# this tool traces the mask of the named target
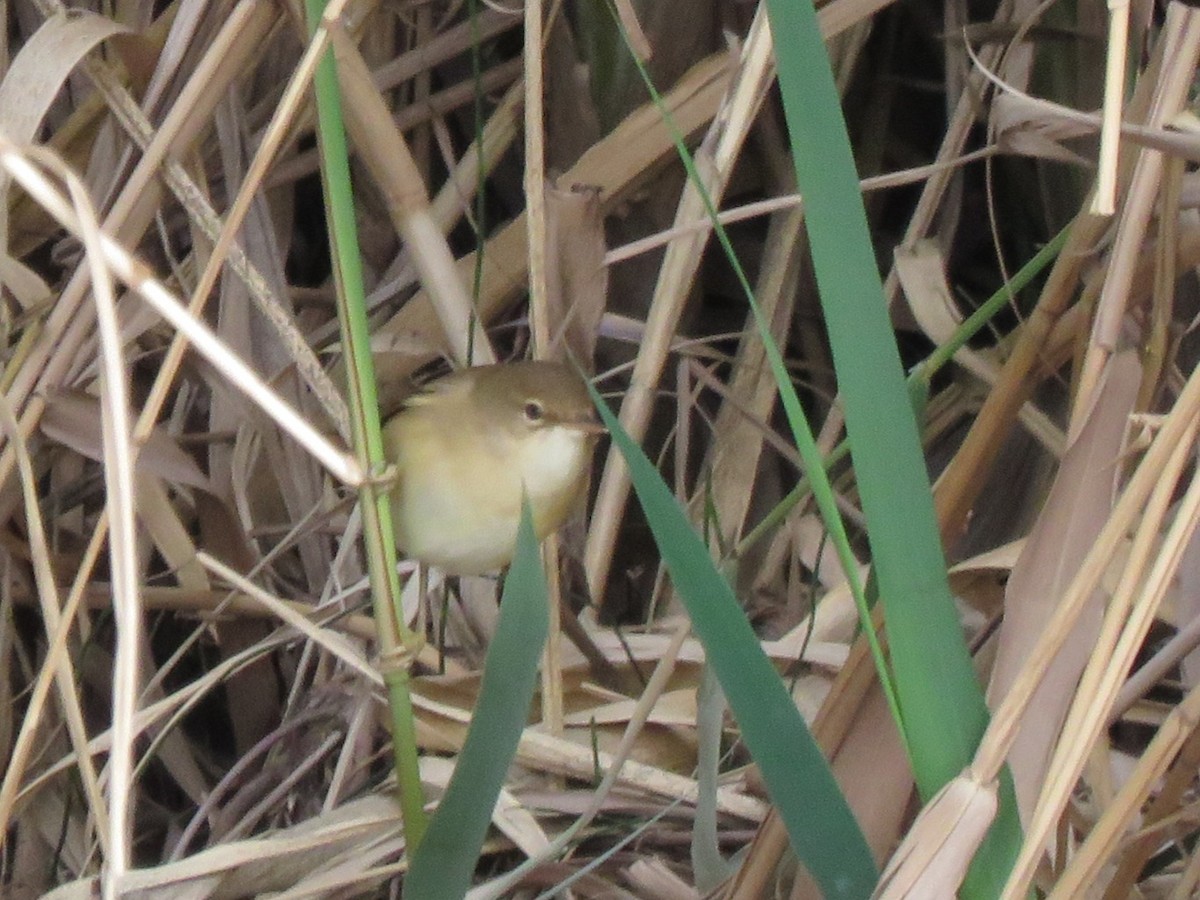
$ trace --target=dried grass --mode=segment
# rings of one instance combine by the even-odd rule
[[[0,894],[13,899],[90,897],[102,878],[134,897],[350,897],[394,894],[407,862],[391,781],[357,515],[346,498],[363,476],[342,444],[348,430],[330,285],[314,259],[326,238],[313,213],[310,76],[323,44],[306,42],[294,7],[249,0],[65,15],[54,0],[13,0],[0,95],[0,251],[3,450],[0,454]],[[1072,237],[1036,298],[1019,297],[994,340],[965,350],[930,402],[925,427],[943,536],[951,559],[987,547],[951,576],[965,608],[998,716],[973,767],[915,818],[911,774],[856,631],[847,588],[811,509],[800,503],[731,573],[773,660],[786,673],[887,876],[883,896],[950,896],[994,808],[994,778],[1011,758],[1028,836],[1009,895],[1184,897],[1199,883],[1195,774],[1200,755],[1195,612],[1195,294],[1200,235],[1194,204],[1195,130],[1183,115],[1200,50],[1200,13],[1172,4],[1163,23],[1129,25],[1152,49],[1119,129],[1125,151],[1113,172],[1117,219],[1101,218],[1069,177],[1089,179],[1104,60],[1087,56],[1104,31],[1080,13],[1076,83],[1048,82],[1035,73],[1061,53],[1032,3],[1003,3],[976,54],[887,3],[833,0],[820,9],[863,171],[897,325],[929,343],[944,339],[964,316],[964,295],[991,289],[1068,215]],[[529,4],[547,39],[514,56],[520,16],[489,7],[470,25],[457,5],[347,5],[333,36],[362,174],[360,216],[380,377],[386,395],[438,356],[479,360],[561,342],[620,392],[623,424],[662,459],[692,517],[733,548],[795,483],[794,456],[774,428],[775,389],[743,308],[728,304],[697,190],[684,184],[660,111],[630,101],[613,63],[611,93],[594,96],[578,72],[586,31],[569,5]],[[699,794],[695,697],[703,651],[678,620],[627,500],[623,465],[611,454],[601,467],[585,545],[564,538],[562,556],[582,564],[595,595],[551,654],[541,702],[525,730],[478,874],[480,897],[571,880],[577,896],[697,896],[688,849]],[[802,385],[826,450],[842,428],[778,112],[765,10],[685,1],[644,13],[635,34],[755,274],[757,296]],[[448,599],[439,580],[423,598],[412,581],[404,611],[430,620],[414,694],[426,786],[443,789],[466,732],[495,606],[492,582],[466,579]],[[726,855],[759,829],[722,896],[816,895],[794,864],[753,769],[735,748],[716,792],[716,836]],[[904,49],[942,47],[944,116],[922,109]],[[101,378],[102,283],[113,277],[123,360]],[[101,232],[88,234],[85,212],[34,140],[52,148],[82,174]],[[119,383],[129,391],[134,451],[105,443]],[[547,113],[538,115],[522,66],[541,59]],[[846,520],[857,523],[853,477],[834,471]],[[480,258],[462,235],[482,208],[489,218]],[[511,151],[519,134],[551,170],[524,169]],[[469,73],[472,36],[488,43],[477,86]],[[1130,406],[1149,420],[1149,438],[1126,429]],[[561,588],[577,607],[577,577],[567,565]],[[516,312],[533,280],[532,327]],[[470,111],[479,85],[486,93],[477,132]],[[722,45],[717,18],[738,41]]]

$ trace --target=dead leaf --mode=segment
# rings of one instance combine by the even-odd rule
[[[100,405],[96,398],[82,392],[70,391],[59,391],[47,396],[45,412],[40,423],[41,430],[48,438],[69,448],[94,461],[103,461]],[[192,459],[167,432],[156,427],[138,451],[137,465],[141,471],[156,475],[172,483],[211,492],[210,482]]]

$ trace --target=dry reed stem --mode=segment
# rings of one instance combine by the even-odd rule
[[[1200,422],[1195,417],[1162,473],[1163,478],[1149,499],[1134,538],[1130,558],[1107,611],[1096,650],[1082,676],[1074,704],[1062,729],[1063,734],[1051,762],[1047,781],[1026,831],[1025,842],[1003,895],[1014,899],[1027,891],[1037,861],[1075,785],[1093,742],[1107,723],[1108,711],[1144,639],[1170,580],[1176,572],[1184,548],[1200,520],[1200,479],[1193,479],[1152,565],[1149,557],[1164,521],[1177,477],[1189,459]]]
[[[748,314],[728,389],[714,422],[708,460],[704,469],[710,472],[709,497],[699,492],[692,499],[689,511],[694,522],[702,522],[704,502],[710,502],[715,512],[715,523],[724,533],[723,543],[730,546],[740,537],[753,498],[744,485],[753,483],[763,449],[764,437],[759,423],[769,421],[776,401],[777,386],[766,360],[765,350],[757,335],[752,316]],[[764,317],[770,323],[773,336],[781,346],[785,343],[788,324],[793,319],[801,265],[799,247],[803,233],[801,211],[794,209],[776,216],[769,231],[760,280],[754,291]]]
[[[1110,20],[1107,47],[1104,95],[1097,183],[1091,211],[1100,215],[1113,215],[1116,206],[1118,159],[1118,144],[1126,79],[1126,65],[1130,7],[1128,0],[1109,0],[1108,4]]]
[[[149,274],[147,270],[113,239],[102,233],[97,240],[98,249],[113,272],[171,324],[185,334],[196,349],[227,375],[231,384],[251,398],[286,431],[345,485],[357,486],[364,476],[353,457],[334,445],[281,398],[264,380],[236,355],[200,320],[192,318],[182,303]],[[14,153],[20,152],[0,140],[4,164],[29,192],[37,192],[42,203],[69,229],[78,233],[80,227],[68,204]]]
[[[987,688],[988,703],[994,708],[1010,690],[1055,608],[1047,598],[1058,598],[1073,579],[1110,512],[1118,483],[1129,418],[1136,397],[1140,368],[1132,352],[1114,355],[1086,422],[1061,461],[1053,483],[1004,589],[1004,620],[1000,625],[995,658]],[[1024,820],[1030,815],[1042,787],[1051,751],[1100,628],[1105,597],[1098,592],[1089,599],[1024,713],[1022,724],[1006,756],[1014,779],[1018,810]]]
[[[523,179],[528,252],[528,280],[530,337],[536,358],[545,358],[552,348],[547,255],[550,251],[547,222],[545,71],[544,50],[552,19],[562,7],[556,5],[549,20],[545,16],[542,0],[527,0],[524,6],[523,70],[524,74],[524,156]],[[559,546],[556,536],[551,536],[542,546],[542,564],[547,576],[548,627],[540,674],[542,724],[551,734],[563,734],[564,715],[562,656],[561,587],[559,577]]]
[[[646,328],[619,414],[622,426],[637,443],[644,437],[671,342],[700,264],[701,252],[711,232],[707,229],[678,238],[668,245],[646,318]],[[694,153],[695,164],[705,192],[714,206],[719,205],[741,148],[775,71],[765,7],[759,6],[727,95],[700,147]],[[585,552],[585,566],[591,588],[599,597],[604,595],[608,581],[609,569],[630,486],[623,458],[615,450],[608,455],[601,477]],[[675,214],[676,226],[691,222],[704,215],[707,207],[702,191],[689,181],[685,186]]]
[[[1163,154],[1152,150],[1144,150],[1139,154],[1123,206],[1104,284],[1094,319],[1092,334],[1078,381],[1069,434],[1080,428],[1082,411],[1088,407],[1100,373],[1116,347],[1130,292],[1133,269],[1141,254],[1143,241],[1158,194],[1164,163]],[[1163,36],[1165,63],[1161,79],[1156,84],[1148,120],[1151,127],[1160,127],[1177,113],[1185,103],[1200,54],[1200,16],[1186,6],[1176,5],[1169,8]]]
[[[595,186],[600,195],[603,210],[611,210],[637,179],[643,178],[652,165],[673,148],[668,131],[655,108],[641,107],[589,150],[559,179],[559,183]],[[524,262],[527,249],[526,228],[522,214],[489,238],[483,255],[482,289],[477,301],[480,318],[487,322],[508,304],[525,283],[527,271]],[[678,127],[687,136],[709,119],[726,86],[727,59],[716,56],[697,65],[664,97]],[[376,332],[383,337],[430,333],[430,308],[423,292],[419,292],[390,320]],[[428,360],[428,355],[400,360],[380,359],[379,378],[399,380]],[[468,274],[475,269],[474,252],[458,260],[459,272]]]
[[[1149,497],[1157,495],[1157,516],[1148,508],[1138,530],[1147,551],[1165,511],[1165,501],[1188,456],[1187,451],[1200,414],[1200,377],[1194,374],[1121,496],[1117,505],[1065,593],[1009,693],[996,710],[967,775],[976,784],[989,785],[998,777],[1024,711],[1104,570],[1104,565]],[[1095,716],[1082,723],[1079,709],[1086,692],[1082,686],[1061,733],[1072,737],[1058,746],[1032,822],[1026,823],[1025,842],[1006,889],[1006,896],[1015,897],[1024,891],[1069,791],[1077,779],[1086,750],[1099,726]],[[1097,646],[1105,647],[1104,634],[1112,634],[1109,647],[1116,643],[1115,631],[1125,620],[1120,608],[1110,610]],[[1140,568],[1135,564],[1125,567],[1126,597]],[[1110,654],[1098,652],[1088,670],[1108,665]],[[931,801],[920,815],[943,815]],[[1159,597],[1148,597],[1151,607]]]
[[[456,267],[455,260],[440,230],[431,217],[424,183],[402,134],[393,126],[382,98],[372,83],[369,71],[358,50],[339,28],[334,34],[334,50],[338,60],[348,129],[362,158],[384,195],[392,221],[401,236],[442,325],[442,337],[449,345],[454,358],[459,364],[496,362],[496,357],[489,340],[475,314],[474,306]]]
[[[1067,900],[1084,895],[1119,849],[1119,841],[1125,831],[1135,820],[1154,790],[1159,779],[1167,770],[1185,745],[1195,743],[1196,727],[1200,717],[1200,687],[1192,689],[1180,703],[1176,705],[1144,751],[1135,768],[1055,883],[1049,900]]]
[[[187,869],[193,876],[212,877],[212,888],[253,893],[261,890],[284,890],[283,896],[301,896],[335,891],[377,891],[380,880],[402,871],[405,864],[393,862],[403,853],[403,842],[383,828],[371,832],[369,829],[340,847],[335,856],[323,856],[320,842],[310,844],[306,859],[305,851],[280,856],[286,861],[271,879],[256,881],[250,876],[240,879],[234,870],[237,864],[230,865],[230,858],[204,849],[195,857],[197,866]],[[335,772],[323,779],[320,804],[325,807],[340,803],[348,791],[358,790],[361,782],[356,779],[370,759],[370,749],[379,737],[371,710],[375,707],[363,679],[345,672],[344,667],[335,664],[320,646],[306,641],[292,674],[283,711],[286,724],[277,732],[290,734],[304,733],[305,716],[311,714],[306,707],[322,690],[344,690],[350,680],[357,689],[352,709],[353,723],[346,726],[347,736],[339,742],[330,738],[307,746],[292,775],[293,780],[299,778],[299,771],[310,771],[316,776],[316,770],[309,768],[327,760]],[[177,588],[154,589],[145,593],[146,609],[170,606],[185,608],[194,603],[197,610],[211,610],[218,605],[221,594],[208,590],[208,580],[189,557],[193,545],[202,542],[185,533],[193,520],[186,490],[177,497],[168,496],[157,479],[164,476],[161,472],[144,478],[144,500],[140,509],[157,554],[176,570],[173,574]],[[766,389],[754,366],[744,354],[734,361],[728,378],[732,387],[726,390],[720,379],[724,377],[723,367],[730,363],[722,354],[709,351],[701,344],[697,357],[682,360],[675,369],[681,388],[689,397],[699,396],[704,390],[721,408],[717,411],[717,447],[722,441],[734,440],[739,447],[753,444],[756,453],[746,453],[747,459],[761,454],[762,443],[771,443],[774,450],[776,438],[765,426],[744,418],[752,408],[756,416],[761,416],[763,397],[759,391],[746,389],[756,384],[759,389]],[[210,678],[208,674],[185,689],[160,696],[153,693],[184,657],[178,654],[154,673],[154,681],[146,693],[148,716],[145,711],[138,716],[136,727],[150,735],[153,742],[142,763],[152,757],[162,760],[173,777],[188,791],[181,763],[172,763],[163,735],[169,735],[183,716],[206,693],[218,688],[236,669],[279,649],[286,641],[296,642],[290,631],[254,643],[254,646],[221,665]],[[435,200],[427,206],[439,234],[445,234],[460,218],[482,177],[476,171],[481,162],[488,169],[481,174],[485,178],[515,134],[514,122],[523,84],[507,88],[504,104],[492,117],[484,131],[486,148],[483,161],[472,150],[456,158],[450,147],[449,127],[435,123],[435,137],[439,140],[447,166],[454,166],[459,176],[441,185]],[[1160,230],[1154,305],[1154,338],[1151,341],[1155,362],[1153,367],[1148,364],[1143,375],[1147,396],[1153,391],[1161,391],[1158,381],[1178,382],[1180,376],[1172,367],[1173,343],[1163,338],[1164,330],[1172,312],[1166,290],[1176,269],[1188,267],[1188,244],[1195,244],[1194,235],[1180,234],[1178,238],[1171,236],[1172,223],[1164,223]],[[600,142],[593,148],[593,164],[597,153],[607,154],[608,158],[600,161],[606,168],[579,166],[572,170],[575,175],[599,171],[616,174],[620,164],[631,163],[613,178],[600,182],[604,193],[599,201],[604,212],[611,214],[616,204],[645,181],[647,169],[660,157],[666,144],[661,135],[652,135],[648,149],[640,144],[640,132],[626,132],[626,142],[619,146],[629,156],[639,154],[635,164],[612,150],[617,144]],[[593,688],[577,686],[582,676],[577,668],[581,661],[569,649],[564,661],[566,684],[564,686],[575,711],[565,717],[568,735],[596,715],[598,722],[619,724],[631,715],[630,706],[636,706],[635,700],[619,700]],[[1066,357],[1074,334],[1081,333],[1088,310],[1062,307],[1059,316],[1038,326],[1045,326],[1037,351],[1022,362],[1026,366],[1023,377],[1018,380],[1023,391],[1044,377]],[[862,727],[853,691],[846,688],[868,669],[858,668],[857,658],[851,653],[844,681],[840,680],[823,713],[819,730],[826,746],[840,745],[839,755],[848,752],[846,746],[853,743],[853,736]],[[432,58],[424,53],[436,49],[436,59],[447,60],[455,52],[461,51],[469,37],[469,26],[461,25],[375,70],[394,78],[416,78],[419,81],[413,91],[418,95],[424,89],[419,85],[423,78],[427,83]],[[1116,802],[1103,814],[1085,848],[1089,854],[1086,861],[1082,855],[1072,865],[1086,866],[1091,870],[1104,859],[1114,835],[1129,828],[1118,820],[1126,820],[1145,794],[1148,782],[1140,782],[1137,796],[1117,785]],[[47,771],[28,769],[33,775],[29,784],[19,785],[16,808],[20,817],[31,809],[30,801],[39,790],[44,792],[38,799],[49,799],[51,791],[44,790],[54,776],[72,766],[82,766],[95,753],[111,746],[111,735],[103,733],[88,744],[74,746],[74,753],[64,755],[64,759],[56,759]],[[183,49],[204,38],[202,16],[173,33],[174,44],[166,51],[156,71],[152,92],[164,97],[174,83],[186,83],[190,58]],[[311,568],[305,571],[302,589],[333,604],[356,590],[358,575],[352,559],[339,550],[335,564],[335,576],[322,580],[325,575]],[[264,556],[262,569],[255,566],[254,560],[237,563],[241,570],[252,570],[257,581],[260,577],[289,579],[287,553],[281,553],[279,547],[286,547],[305,534],[312,535],[314,528],[321,528],[320,512],[311,521],[303,520]],[[101,602],[105,588],[85,584],[93,564],[86,557],[76,583],[76,589],[67,601],[67,618],[55,635],[55,644],[46,656],[47,661],[61,658],[61,650],[67,646],[67,621],[73,621],[75,609],[81,601]],[[272,791],[269,786],[253,787],[230,784],[232,792],[228,795],[251,812],[250,821],[279,807],[273,805],[284,799],[286,788],[278,786]],[[143,410],[143,422],[149,423],[153,417],[146,418],[147,410],[170,402],[169,417],[175,426],[187,422],[189,404],[196,403],[189,383],[181,384],[181,390],[172,391],[168,380],[159,380],[154,402]],[[976,395],[966,391],[966,395],[956,385],[942,397],[935,398],[933,406],[939,417],[930,434],[953,427],[955,417],[968,413]],[[452,97],[468,98],[473,88],[464,82],[450,85],[445,91],[428,96],[428,105],[434,109],[406,109],[392,120],[407,123],[428,120],[448,108],[442,105]],[[847,649],[844,643],[833,642],[845,639],[831,631],[823,636],[830,639],[810,647],[810,661],[822,667],[820,678],[826,678],[829,669],[837,670],[846,659]],[[61,360],[54,360],[65,378],[82,383],[96,375],[90,361],[84,358],[94,340],[89,337],[77,345],[85,349],[64,354]],[[653,705],[646,720],[660,729],[678,729],[688,723],[688,709],[672,705],[674,696]],[[773,571],[798,552],[807,567],[812,545],[800,542],[800,536],[780,536],[765,563]],[[755,474],[750,473],[748,460],[738,460],[747,463],[745,475],[731,479],[729,506],[723,508],[721,524],[733,528],[735,521],[742,518],[737,511],[743,508],[751,492],[748,489],[739,493],[736,488],[739,479],[754,485],[755,491],[761,486],[754,483]],[[860,22],[883,6],[880,3],[836,2],[822,14],[822,23],[844,16],[844,21]],[[376,293],[377,299],[415,281],[409,249],[400,250],[392,267],[391,285],[382,285]],[[178,890],[184,884],[181,867],[155,867],[137,875],[144,875],[151,890]],[[319,309],[313,305],[301,310],[304,320],[293,334],[298,336],[302,327],[307,341],[320,344],[332,333],[327,322],[312,314]],[[697,438],[698,431],[689,435],[681,433],[681,440],[676,444],[677,476],[685,487],[689,470],[694,469],[694,460],[686,458],[689,450],[702,451]],[[630,642],[635,660],[653,659],[661,651],[663,638],[655,635],[634,635]],[[707,111],[696,112],[703,104],[693,106],[692,131],[705,116],[711,116],[724,87],[715,78],[703,85],[704,103],[707,103]],[[591,777],[590,753],[579,752],[570,764],[557,763],[543,770],[537,762],[539,777],[543,771],[570,771],[582,779]],[[57,491],[60,484],[68,484],[73,469],[76,477],[95,468],[78,464],[55,462],[48,481]],[[1056,440],[1055,427],[1046,428],[1047,418],[1027,415],[1031,408],[1024,398],[1018,402],[1009,421],[1023,415],[1028,422],[1040,422],[1044,442],[1051,448]],[[344,621],[321,626],[346,632],[358,638],[370,635],[369,622],[364,616],[349,615]],[[625,663],[621,645],[611,634],[602,631],[596,638],[600,652],[616,663]],[[275,845],[258,841],[230,842],[241,855],[239,858],[253,868],[253,854],[271,851]],[[772,656],[782,661],[801,642],[802,632],[793,629],[787,639],[767,644]],[[86,516],[83,508],[77,506],[69,516],[58,520],[59,528],[70,534],[91,523],[97,516]],[[641,251],[655,242],[662,242],[679,234],[694,234],[697,227],[708,228],[693,222],[680,224],[678,228],[651,238],[626,252]],[[528,851],[534,847],[539,822],[526,820],[522,830],[505,831]],[[638,867],[638,881],[630,880],[633,891],[649,890],[649,885],[663,885],[663,889],[679,890],[678,883],[667,886],[664,881]],[[490,73],[486,85],[507,84],[520,71],[520,64],[507,63]],[[509,27],[505,16],[486,11],[481,22],[486,35],[498,35]],[[1083,256],[1064,265],[1067,270],[1062,276],[1064,293],[1076,289],[1078,274],[1086,260]],[[196,256],[176,267],[180,278],[189,278],[195,263],[204,257],[198,228],[192,236]],[[976,487],[993,467],[987,459],[975,458],[967,477],[974,483],[967,485],[969,491]],[[237,460],[231,469],[235,483],[240,477],[238,468],[248,456],[244,454],[249,445],[245,436],[253,430],[249,427],[238,429]],[[241,615],[254,606],[256,616],[261,614],[253,601],[241,596],[222,607],[226,611],[218,615]],[[679,404],[679,424],[691,428],[704,427],[693,415],[704,412],[695,406]],[[830,593],[818,619],[823,628],[825,623],[837,618],[838,592]],[[774,877],[773,858],[755,854],[747,868],[759,867],[759,873],[766,879]],[[18,407],[27,433],[33,426],[42,397],[30,397],[31,405],[23,410]],[[922,177],[938,167],[922,167],[907,175],[888,175],[867,179],[867,184],[878,182],[892,183],[901,177]],[[234,201],[234,206],[259,189],[259,175],[247,176],[242,182],[240,198]],[[667,338],[672,351],[696,352],[696,341],[684,340],[674,333]],[[1140,260],[1134,280],[1137,286],[1131,288],[1131,297],[1140,296],[1143,271],[1146,273],[1145,283],[1149,284],[1150,264]],[[155,354],[162,329],[144,333],[139,349]],[[1168,833],[1171,826],[1172,811],[1164,809],[1161,824],[1146,833],[1153,839]],[[275,151],[266,139],[259,146],[252,168],[258,170]],[[297,156],[274,164],[266,184],[278,184],[282,169],[292,166]],[[522,241],[506,238],[498,240],[488,248],[489,256],[493,251],[514,251]],[[679,660],[690,661],[698,656],[695,642],[685,639],[679,648]],[[244,503],[246,528],[252,528],[264,519],[253,510],[249,499],[237,501]],[[301,81],[302,62],[283,70],[283,77],[278,79],[280,88],[290,78]],[[50,726],[52,710],[44,707],[41,720],[30,719],[22,725],[38,729]],[[433,728],[447,735],[456,735],[463,719],[457,716],[453,727],[438,725],[436,716],[429,716]],[[493,283],[485,279],[484,291],[490,310],[500,309]],[[287,800],[290,804],[309,793],[310,779],[303,786],[298,781],[288,781],[297,786]],[[343,547],[356,540],[357,526],[352,518],[341,536]],[[20,364],[10,365],[8,375],[28,379],[35,370]],[[203,802],[194,801],[197,808],[195,829],[204,827],[205,817],[211,811]],[[1090,772],[1083,777],[1093,790],[1093,796],[1105,796],[1105,784],[1091,781],[1098,776]],[[759,206],[773,209],[796,204],[795,198],[775,198]],[[805,575],[792,571],[786,579],[787,590],[793,594]],[[410,309],[400,315],[405,323],[433,321],[418,315],[418,309]],[[11,596],[17,602],[30,602],[30,589],[19,584]],[[1164,766],[1166,757],[1153,758],[1150,753],[1144,754],[1138,766]],[[320,619],[322,610],[303,611],[303,604],[289,601],[289,607],[297,612],[304,611],[306,618]],[[512,849],[506,839],[490,843],[484,852],[500,852]],[[429,35],[431,33],[428,16],[418,22],[412,31],[416,35]],[[872,822],[866,823],[869,830],[880,827],[890,811],[872,813]],[[91,532],[92,560],[98,552],[103,530]],[[231,213],[225,225],[225,235],[232,234],[241,213]],[[256,107],[251,119],[256,124],[266,121],[265,104]],[[1185,890],[1192,876],[1184,866],[1176,890]],[[761,213],[761,209],[723,213],[729,221],[745,215]],[[824,429],[823,438],[836,437],[836,415]],[[514,290],[513,285],[520,286],[524,273],[517,273],[507,287],[501,286],[501,292]],[[394,369],[407,369],[422,358],[421,351]],[[235,489],[245,498],[255,494],[251,485],[238,485]],[[250,70],[247,61],[236,61],[231,64],[238,74]],[[861,158],[868,167],[876,158],[869,145]],[[847,58],[865,52],[861,43],[846,49]],[[91,882],[81,881],[70,886],[82,896]],[[1176,202],[1169,199],[1163,202],[1164,215],[1171,216]],[[455,277],[461,281],[464,270],[473,260],[460,261]],[[225,840],[234,831],[213,830],[214,840]],[[169,249],[170,235],[166,223],[161,223],[164,245]],[[31,282],[27,296],[36,297],[44,288]],[[1005,380],[1014,377],[1008,369],[993,394],[1002,392]],[[643,732],[644,748],[654,746],[656,738]],[[205,620],[218,622],[223,633],[229,632],[229,619]],[[69,549],[61,557],[74,567],[76,557]],[[423,137],[414,138],[409,146],[420,149],[427,141]],[[655,796],[665,796],[670,787],[661,785],[652,792]],[[232,266],[239,267],[237,246],[230,253]],[[427,161],[422,154],[414,154],[418,171]],[[191,107],[193,116],[208,101],[203,98]],[[123,113],[126,122],[134,123],[128,105]],[[53,673],[45,668],[38,678],[53,679]],[[1107,722],[1116,714],[1110,706],[1103,716]],[[994,147],[976,151],[980,156],[995,153]],[[285,826],[281,833],[290,838],[299,837]],[[566,752],[566,742],[554,746],[554,752]],[[64,130],[54,140],[68,141],[68,131]],[[526,745],[527,751],[543,738],[534,737]],[[634,329],[640,337],[647,332],[633,321]],[[234,167],[231,165],[224,174],[227,179],[232,179]],[[1092,240],[1081,240],[1080,246],[1091,249]],[[71,128],[77,128],[84,118],[72,119]],[[266,445],[278,440],[273,434],[265,438]],[[338,538],[320,535],[319,540],[331,542]],[[1175,644],[1171,653],[1179,653],[1184,644]],[[514,794],[517,804],[523,803],[524,794]],[[236,303],[232,295],[222,298],[227,304]],[[1158,798],[1170,798],[1169,791],[1159,792]],[[838,703],[846,707],[840,710],[842,717],[835,716]],[[341,588],[339,580],[344,578],[351,587]],[[132,235],[126,240],[131,245],[140,238]],[[892,802],[892,807],[903,808],[902,800]],[[201,115],[203,126],[211,119],[207,114]],[[356,647],[350,650],[361,658],[362,651]],[[53,682],[40,687],[44,695]],[[1002,356],[1007,344],[996,353],[996,359]],[[284,114],[278,112],[276,122],[283,122]],[[98,517],[103,529],[106,518],[103,514]],[[424,181],[411,181],[425,190]],[[1141,676],[1142,682],[1151,677],[1151,672]],[[224,474],[215,483],[224,486]],[[210,271],[215,271],[217,262],[210,263]],[[209,292],[197,289],[196,295],[200,296]],[[1090,295],[1093,287],[1085,287],[1085,294]],[[990,422],[987,428],[996,428],[997,422]],[[27,329],[24,341],[34,332]],[[618,320],[610,314],[608,324]],[[1166,372],[1165,379],[1156,375],[1158,372]],[[990,374],[985,369],[980,369],[985,378]],[[699,341],[712,339],[707,333]],[[887,788],[893,787],[890,773]],[[277,530],[270,533],[273,544]],[[289,511],[295,522],[296,510]],[[487,278],[496,274],[489,268]],[[3,646],[4,635],[0,634],[0,646]],[[781,598],[773,597],[771,602],[778,603]],[[340,514],[333,521],[340,525]],[[85,760],[80,760],[76,754],[82,753]],[[1127,641],[1132,641],[1133,633],[1129,633]],[[903,787],[901,777],[895,783]],[[169,485],[174,479],[166,475]],[[34,358],[30,365],[39,366]],[[1136,879],[1137,871],[1128,877]],[[229,136],[228,125],[223,135]],[[869,730],[864,734],[879,735]],[[294,122],[294,113],[287,115]],[[7,330],[8,322],[0,323]],[[188,852],[185,843],[181,852]],[[564,864],[559,871],[568,871]],[[698,94],[690,95],[695,102]],[[666,765],[657,767],[665,772]],[[623,779],[628,788],[632,783]],[[1180,819],[1186,828],[1186,818]],[[770,835],[764,830],[764,840]],[[683,94],[692,88],[684,87]],[[1170,258],[1178,253],[1178,260]],[[805,358],[819,359],[819,355]],[[962,854],[949,854],[959,858]],[[270,525],[278,524],[268,519]],[[520,817],[520,807],[515,808]],[[645,702],[645,695],[638,702]],[[111,93],[116,89],[106,88]]]
[[[1038,645],[1030,655],[1020,676],[995,712],[972,768],[985,779],[996,777],[1007,753],[1009,742],[1029,696],[1036,687],[1083,603],[1097,585],[1105,567],[1154,488],[1164,476],[1169,462],[1176,457],[1176,450],[1195,426],[1195,417],[1200,411],[1200,377],[1193,376],[1125,488],[1107,522],[1062,598]]]
[[[545,27],[542,0],[528,0],[524,5],[524,33],[527,39],[523,43],[524,83],[524,152],[523,181],[528,252],[527,256],[529,307],[531,339],[537,352],[545,353],[550,345],[550,323],[547,319],[547,250],[546,169],[544,38],[543,31]]]
[[[328,29],[319,28],[308,44],[268,124],[210,251],[208,260],[193,290],[188,308],[195,317],[201,315],[257,192],[261,189],[266,173],[299,114],[313,74],[328,44]],[[167,395],[186,348],[182,336],[176,336],[169,348],[137,426],[138,434],[143,433],[153,424],[167,399]],[[279,330],[302,369],[313,370],[316,361],[309,347],[287,316]],[[325,405],[344,440],[349,436],[349,418],[345,403],[335,391],[330,393],[338,399]],[[282,312],[276,302],[260,304],[260,309],[273,311],[268,317],[277,323]],[[335,15],[345,2],[331,4],[330,11]],[[321,371],[318,362],[314,369]]]
[[[7,834],[14,814],[18,791],[30,759],[52,679],[55,685],[73,749],[80,759],[79,769],[87,797],[98,823],[108,821],[107,806],[94,765],[86,754],[87,734],[75,677],[67,651],[67,640],[74,622],[74,612],[79,594],[73,593],[67,604],[62,604],[49,562],[50,553],[36,492],[36,479],[25,441],[20,436],[15,414],[6,398],[0,397],[0,422],[15,451],[19,477],[30,526],[30,546],[39,602],[47,635],[47,650],[32,689],[20,728],[12,744],[0,790],[0,834]],[[108,828],[99,828],[97,834],[102,850],[107,852],[110,844]]]

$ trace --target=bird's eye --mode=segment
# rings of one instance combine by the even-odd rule
[[[541,421],[544,416],[544,410],[542,404],[536,401],[530,401],[525,404],[523,412],[527,421],[531,423],[536,423]]]

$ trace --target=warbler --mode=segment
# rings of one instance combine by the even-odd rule
[[[562,525],[582,496],[596,438],[603,431],[583,380],[568,366],[546,361],[526,361],[467,368],[433,381],[405,401],[404,407],[383,426],[386,455],[398,468],[391,499],[398,546],[409,557],[453,575],[475,575],[493,572],[512,562],[524,494],[528,496],[535,530],[539,541]]]

